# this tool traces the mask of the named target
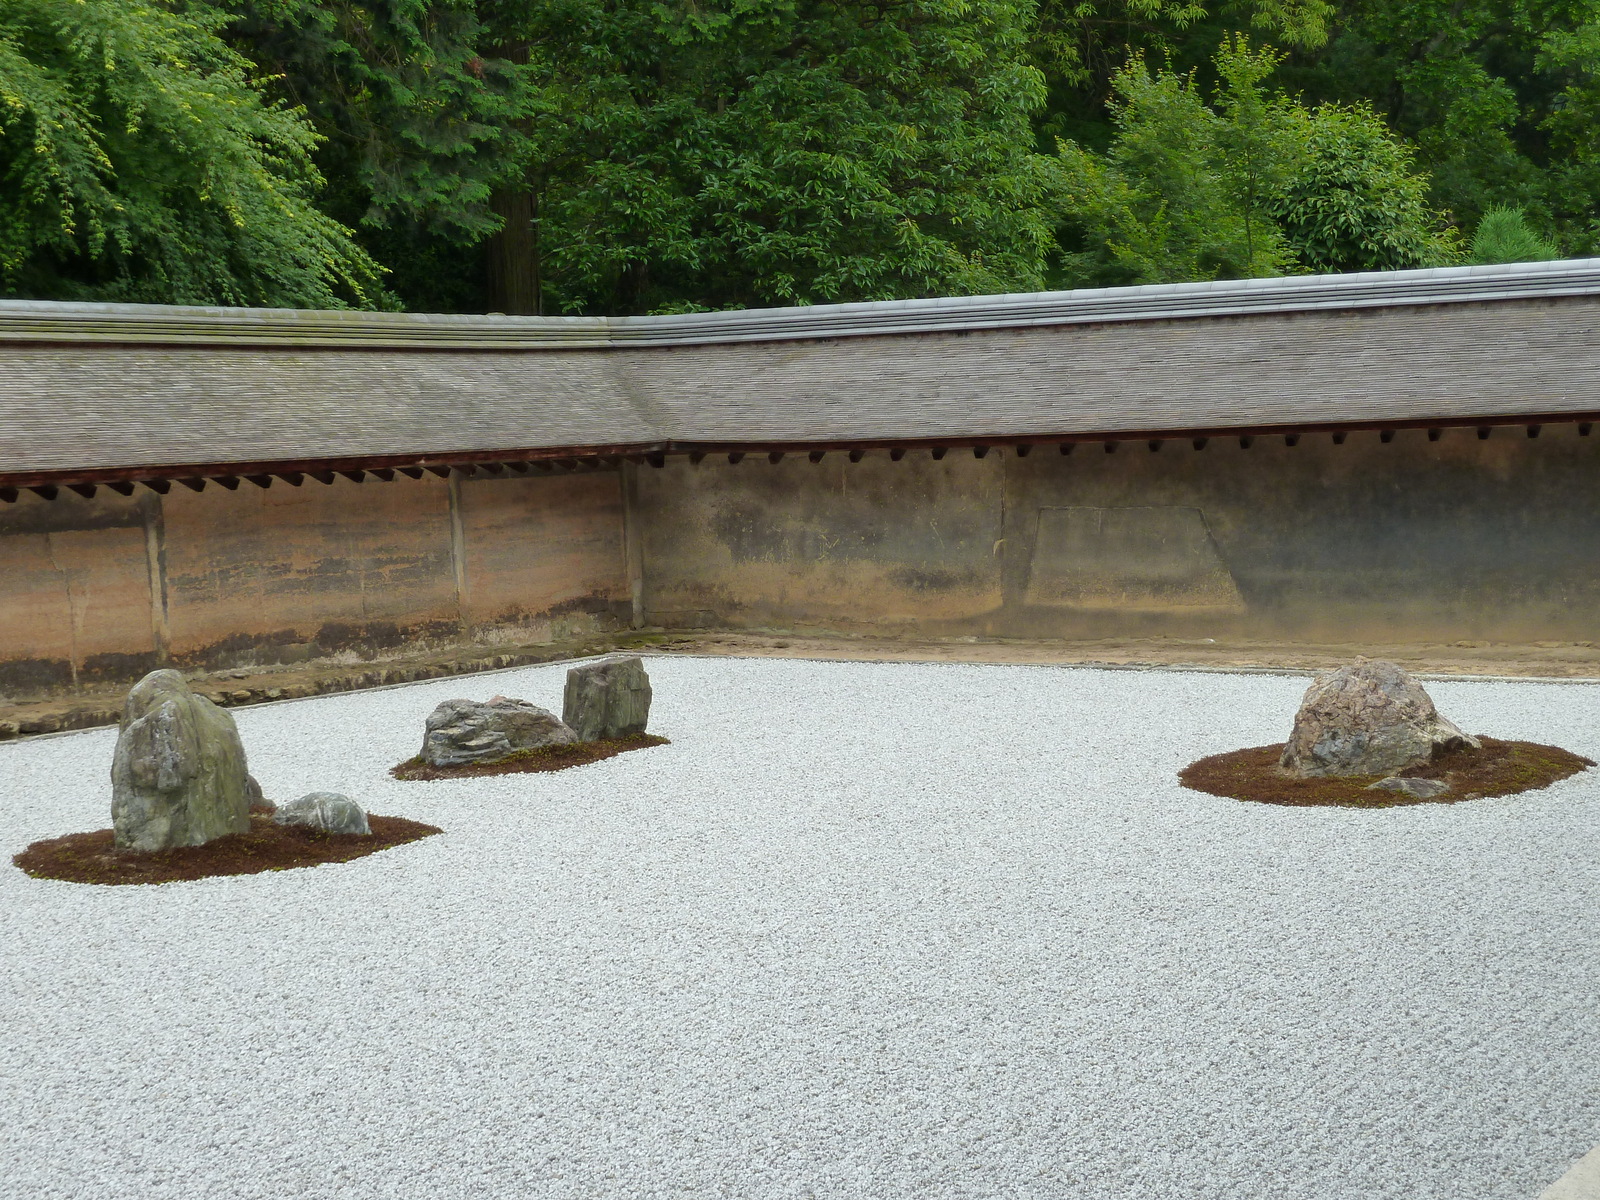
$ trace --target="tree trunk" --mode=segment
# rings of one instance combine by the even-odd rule
[[[510,315],[542,315],[542,289],[537,200],[533,192],[522,187],[496,189],[491,198],[491,208],[503,221],[503,228],[487,241],[487,275],[489,308]]]

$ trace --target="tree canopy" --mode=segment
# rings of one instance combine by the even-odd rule
[[[323,182],[313,162],[316,133],[298,114],[263,96],[246,60],[220,40],[221,15],[204,7],[182,12],[150,0],[8,0],[0,10],[0,281],[8,294],[243,305],[335,306],[374,301],[379,267],[315,201]]]
[[[1094,284],[1141,283],[1268,276],[1295,271],[1333,272],[1431,266],[1454,261],[1459,252],[1445,218],[1427,205],[1427,179],[1414,171],[1410,154],[1367,106],[1326,103],[1313,107],[1262,86],[1282,61],[1278,53],[1253,51],[1242,37],[1225,41],[1212,64],[1218,82],[1213,103],[1208,105],[1194,76],[1152,69],[1138,56],[1113,78],[1112,145],[1098,154],[1065,140],[1059,144],[1065,224],[1061,236],[1065,281]]]
[[[1590,253],[1600,237],[1600,0],[1407,0],[782,0],[5,0],[0,11],[0,285],[4,295],[212,303],[558,313],[658,312],[1425,265]]]

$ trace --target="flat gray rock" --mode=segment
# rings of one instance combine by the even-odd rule
[[[1319,675],[1306,692],[1281,758],[1282,768],[1299,776],[1391,775],[1429,761],[1437,752],[1460,747],[1480,747],[1480,743],[1440,715],[1425,690],[1394,663],[1359,659],[1354,663]]]
[[[1403,778],[1391,776],[1369,785],[1366,790],[1382,790],[1403,794],[1420,799],[1432,799],[1449,792],[1448,785],[1438,780],[1415,778]]]
[[[564,696],[563,720],[584,741],[619,737],[644,732],[647,726],[653,691],[641,659],[637,655],[609,658],[569,669]]]
[[[366,812],[351,799],[343,794],[316,791],[277,807],[272,820],[279,825],[296,825],[320,829],[333,834],[371,835]]]
[[[112,765],[112,816],[116,846],[142,851],[200,845],[226,835],[247,831],[252,796],[245,754],[232,716],[205,698],[194,694],[177,671],[158,669],[131,688],[124,709]]]
[[[441,702],[427,719],[421,757],[432,766],[452,766],[497,760],[518,751],[578,741],[576,733],[549,711],[525,701],[497,696],[486,703],[460,699]]]

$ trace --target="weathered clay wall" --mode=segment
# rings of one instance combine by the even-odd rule
[[[0,632],[4,649],[0,659],[0,691],[30,692],[133,675],[154,665],[158,656],[152,573],[155,556],[147,533],[159,499],[152,494],[126,499],[102,490],[92,502],[67,492],[49,503],[29,493],[15,504],[0,506]]]
[[[0,695],[15,696],[132,677],[158,663],[223,668],[347,655],[366,659],[425,644],[543,642],[627,625],[637,585],[641,618],[650,625],[1013,637],[1224,636],[1343,642],[1587,640],[1600,627],[1600,440],[1561,424],[1530,440],[1519,431],[1398,432],[1388,444],[1376,433],[1253,439],[1214,438],[1198,451],[1187,441],[1079,447],[1068,457],[1045,445],[1025,457],[998,447],[981,460],[956,449],[937,462],[925,451],[824,458],[670,460],[664,468],[542,477],[286,485],[84,498],[66,492],[50,503],[30,494],[0,511]]]
[[[695,466],[676,458],[660,469],[639,469],[637,515],[642,545],[645,617],[648,623],[687,628],[712,626],[943,631],[966,627],[1003,604],[996,546],[1003,535],[1003,477],[997,460],[975,463],[969,453],[935,462],[923,451],[894,464],[881,452],[852,465],[842,453],[812,465],[803,454],[774,463],[752,457],[737,465],[709,458]]]
[[[479,641],[527,641],[530,627],[553,639],[610,624],[626,625],[631,612],[623,559],[623,506],[618,472],[599,473],[543,478],[460,481],[457,506],[463,555],[461,616]]]
[[[1212,439],[1199,451],[1188,441],[1122,443],[1113,454],[1087,443],[1065,457],[1050,445],[1021,458],[1007,447],[983,458],[953,449],[941,463],[916,450],[897,463],[878,451],[853,464],[836,454],[815,465],[793,455],[774,465],[755,455],[734,466],[717,457],[639,473],[639,517],[646,620],[663,624],[1021,637],[1232,636],[1331,640],[1574,640],[1594,637],[1600,624],[1600,442],[1567,425],[1548,427],[1536,440],[1503,428],[1481,441],[1474,430],[1401,431],[1385,444],[1377,433],[1303,435],[1292,447],[1281,437]]]
[[[183,664],[289,661],[344,649],[378,650],[420,637],[454,635],[459,629],[447,486],[437,478],[358,484],[337,476],[332,485],[275,486],[264,490],[245,483],[234,493],[215,486],[198,493],[175,487],[161,503],[169,648],[173,660]]]
[[[146,492],[125,499],[103,489],[90,501],[66,492],[50,502],[29,493],[0,510],[0,692],[12,697],[138,675],[158,664],[215,668],[302,661],[343,654],[367,659],[417,645],[546,641],[626,625],[631,612],[623,549],[622,500],[617,472],[461,481],[399,479],[358,484],[337,477],[332,485],[209,487],[199,494],[176,486],[165,497]]]

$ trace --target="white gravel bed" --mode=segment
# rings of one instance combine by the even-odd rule
[[[1174,772],[1198,755],[1283,740],[1304,678],[1000,666],[652,659],[656,730],[674,743],[561,773],[399,784],[385,770],[417,750],[423,718],[440,699],[506,693],[558,708],[565,667],[550,666],[260,707],[237,714],[253,769],[272,797],[345,790],[373,811],[441,824],[445,834],[347,864],[156,887],[99,887],[28,879],[8,862],[28,841],[108,825],[110,730],[0,746],[0,1195],[35,1198],[765,1198],[1190,1200],[1529,1200],[1600,1138],[1600,771],[1521,797],[1363,812],[1254,805],[1181,790]],[[1600,687],[1464,682],[1429,685],[1443,712],[1471,731],[1552,742],[1600,759]]]

